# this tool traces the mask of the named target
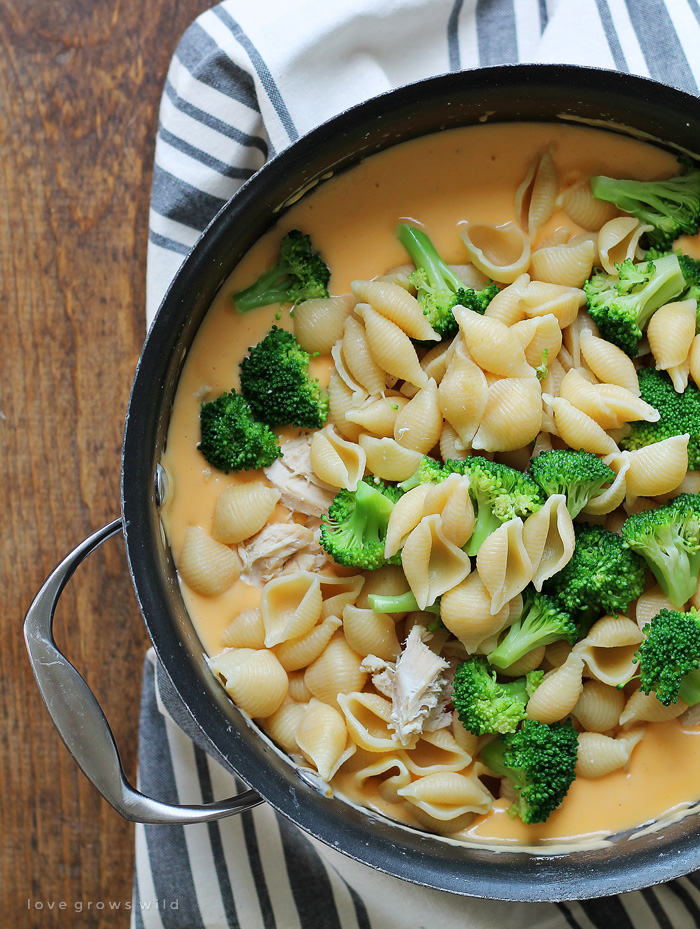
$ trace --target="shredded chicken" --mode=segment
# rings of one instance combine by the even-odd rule
[[[360,669],[371,674],[374,686],[392,701],[392,709],[389,727],[396,732],[398,739],[403,746],[409,745],[416,734],[447,727],[451,722],[451,714],[446,710],[450,699],[450,688],[444,672],[449,668],[449,663],[437,655],[424,643],[431,635],[422,627],[416,624],[411,630],[400,655],[395,663],[387,662],[372,655],[365,657]]]
[[[244,582],[260,587],[276,576],[302,570],[315,572],[327,564],[327,556],[314,539],[314,532],[309,528],[294,522],[268,524],[255,535],[237,547],[243,566],[241,577]]]
[[[320,481],[312,471],[310,459],[310,448],[311,436],[305,433],[281,444],[283,457],[277,459],[268,467],[264,468],[264,473],[273,486],[280,491],[282,504],[293,512],[297,512],[314,517],[319,517],[327,511],[337,491]]]

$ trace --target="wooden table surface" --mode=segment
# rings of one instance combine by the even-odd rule
[[[0,861],[0,925],[10,927],[127,927],[132,887],[133,829],[101,799],[75,766],[53,728],[34,683],[22,639],[22,618],[42,580],[65,554],[90,533],[118,515],[120,450],[126,402],[143,335],[148,206],[158,105],[170,58],[187,24],[212,3],[203,0],[5,0],[0,5],[0,142],[3,166],[0,175],[0,503],[1,532],[0,581],[2,743],[0,749],[2,851]],[[120,538],[108,542],[81,567],[64,594],[56,619],[56,639],[88,680],[110,720],[130,778],[135,775],[141,668],[147,641],[128,577]]]

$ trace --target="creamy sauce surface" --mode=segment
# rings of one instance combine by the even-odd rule
[[[292,207],[242,260],[210,308],[184,365],[171,416],[167,445],[162,461],[169,480],[169,493],[161,516],[177,564],[186,526],[198,525],[210,533],[214,503],[223,489],[234,482],[260,479],[256,474],[227,475],[210,468],[197,449],[200,403],[238,386],[238,365],[250,346],[262,339],[273,323],[293,329],[287,310],[276,321],[274,308],[262,309],[242,317],[234,311],[230,295],[249,284],[276,259],[280,237],[294,227],[310,234],[332,271],[330,293],[348,293],[352,280],[376,277],[408,260],[393,231],[399,221],[409,219],[422,224],[447,262],[460,263],[467,259],[456,227],[460,221],[502,223],[514,218],[514,195],[537,152],[550,145],[562,188],[582,176],[599,174],[642,179],[666,178],[677,171],[677,159],[668,152],[623,136],[580,127],[556,125],[510,124],[451,130],[394,147],[323,184]],[[477,818],[461,837],[531,845],[555,839],[610,834],[648,822],[683,803],[700,799],[700,732],[674,722],[649,725],[646,735],[634,751],[628,771],[618,771],[597,780],[576,779],[563,806],[542,826],[528,827],[506,815],[501,800],[489,814]],[[221,652],[221,633],[237,613],[258,603],[261,592],[239,581],[220,597],[203,597],[183,586],[184,599],[206,651],[211,655]],[[355,791],[350,776],[340,772],[334,783],[351,799],[408,823],[410,818],[370,790]],[[558,211],[539,235],[543,239],[561,224],[580,231],[570,219]],[[697,239],[681,243],[685,250],[700,257]],[[327,380],[328,364],[320,358],[317,373]]]

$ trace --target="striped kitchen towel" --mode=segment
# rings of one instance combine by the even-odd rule
[[[392,87],[447,71],[516,62],[571,63],[611,68],[656,78],[697,95],[700,84],[700,0],[444,0],[355,0],[343,4],[320,0],[263,0],[259,3],[227,0],[200,16],[186,32],[172,59],[161,104],[149,221],[147,313],[149,324],[179,265],[213,215],[268,158],[336,112]],[[528,924],[539,929],[683,929],[700,926],[700,877],[690,876],[652,889],[597,901],[561,904],[512,904],[463,898],[416,887],[367,868],[318,843],[264,805],[247,813],[211,824],[182,827],[137,826],[132,929],[434,929],[487,929]],[[169,803],[200,803],[233,795],[240,786],[233,774],[197,745],[197,732],[150,651],[145,661],[139,739],[139,788]]]

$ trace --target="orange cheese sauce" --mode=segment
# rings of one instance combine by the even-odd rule
[[[597,174],[651,179],[675,173],[678,163],[671,153],[623,136],[592,129],[561,125],[509,124],[453,130],[399,145],[324,183],[293,206],[267,235],[245,256],[212,305],[185,362],[172,412],[167,444],[162,460],[170,485],[161,517],[177,564],[186,526],[199,525],[209,532],[216,498],[231,482],[260,479],[254,474],[228,475],[210,469],[198,450],[200,403],[238,386],[238,364],[250,346],[260,340],[273,324],[294,328],[286,310],[278,322],[272,307],[239,317],[233,309],[231,293],[251,283],[276,257],[280,236],[295,227],[309,234],[331,269],[330,293],[348,293],[351,281],[375,277],[408,260],[393,231],[398,222],[407,218],[422,224],[447,262],[465,262],[465,253],[456,227],[460,221],[502,223],[514,218],[514,195],[536,153],[551,145],[562,188],[579,177]],[[528,827],[506,815],[501,800],[488,815],[477,817],[461,838],[531,845],[560,838],[605,835],[646,823],[680,804],[700,799],[700,732],[674,722],[649,725],[645,738],[634,750],[628,771],[619,771],[597,780],[576,779],[563,806],[542,826]],[[239,581],[220,597],[202,597],[183,586],[184,598],[204,647],[210,655],[221,651],[220,636],[235,614],[258,603],[260,592]],[[351,775],[341,772],[333,783],[350,799],[408,823],[410,818],[371,792],[353,790]],[[562,223],[577,232],[575,224],[558,211],[539,235],[543,239]],[[330,372],[329,359],[317,359],[314,372],[326,383]],[[700,257],[697,239],[683,242],[684,249]]]

